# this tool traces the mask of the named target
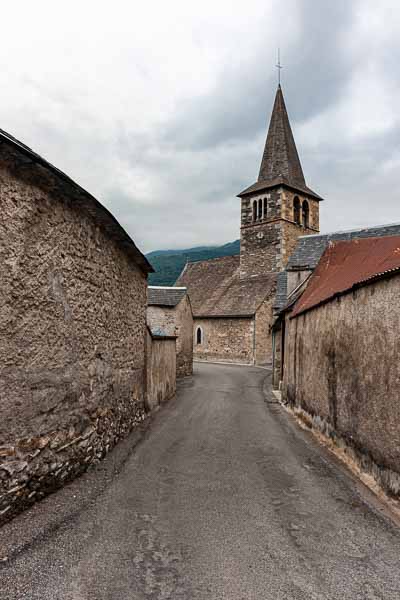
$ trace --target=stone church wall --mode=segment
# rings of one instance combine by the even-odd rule
[[[279,219],[281,204],[281,199],[280,190],[275,189],[265,193],[242,199],[241,245],[240,264],[240,277],[243,278],[281,270],[280,246],[281,244],[281,229]],[[266,218],[254,222],[252,216],[252,203],[259,200],[266,199],[268,208]]]
[[[164,307],[152,305],[147,307],[147,322],[153,331],[159,329],[169,335],[173,335],[177,336],[176,349],[177,347],[177,377],[187,376],[193,374],[193,318],[191,306],[188,296],[185,296],[176,307]]]
[[[199,319],[195,318],[194,323],[194,358],[200,360],[211,360],[252,364],[253,361],[254,351],[254,319],[250,318],[203,318]],[[203,340],[201,344],[197,344],[196,330],[199,326],[202,331]]]
[[[240,277],[245,278],[250,276],[263,275],[269,272],[278,272],[285,268],[289,258],[296,246],[299,236],[319,233],[319,205],[317,201],[284,188],[278,188],[242,199]],[[299,225],[294,222],[293,202],[296,195],[299,199],[301,205],[305,199],[309,206],[309,227],[304,227],[302,223]],[[264,218],[253,221],[252,203],[257,200],[266,201],[267,213]]]
[[[312,198],[301,194],[301,193],[286,189],[282,189],[281,197],[282,207],[282,218],[294,224],[294,215],[293,206],[295,197],[298,197],[300,202],[300,208],[304,200],[307,200],[309,207],[309,228],[303,228],[302,213],[300,209],[300,215],[301,229],[296,228],[298,232],[297,237],[300,235],[307,235],[319,232],[319,202]]]
[[[17,177],[0,164],[1,201],[0,254],[1,269],[0,278],[0,521],[7,519],[16,512],[65,482],[101,458],[144,417],[146,277],[128,255],[96,225],[96,221],[72,200],[42,183]]]
[[[400,276],[397,275],[357,289],[293,319],[287,319],[285,342],[284,377],[282,391],[284,399],[307,413],[326,433],[339,440],[354,453],[362,468],[370,471],[386,489],[395,494],[400,495],[400,405],[399,400],[400,378],[400,345],[399,341],[400,321]]]

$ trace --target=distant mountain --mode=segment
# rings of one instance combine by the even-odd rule
[[[225,256],[236,255],[240,253],[240,240],[235,241],[219,246],[203,246],[180,250],[156,250],[145,255],[156,271],[149,275],[149,285],[173,285],[179,276],[185,265],[189,261],[193,262],[198,261]]]
[[[150,259],[156,256],[184,254],[190,252],[190,253],[195,252],[212,249],[216,248],[216,246],[201,246],[188,249],[181,249],[175,250],[177,249],[163,250],[157,250],[150,252],[145,256]]]

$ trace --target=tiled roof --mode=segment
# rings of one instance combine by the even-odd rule
[[[11,148],[24,158],[27,168],[32,165],[36,170],[38,166],[46,171],[54,177],[53,181],[57,181],[57,188],[69,196],[69,198],[79,206],[83,206],[86,210],[93,218],[95,222],[102,226],[105,231],[130,257],[141,269],[146,274],[154,271],[149,262],[136,246],[131,238],[114,217],[98,200],[76,183],[67,175],[35,152],[30,148],[0,128],[0,145],[4,147]],[[43,175],[37,170],[41,176]]]
[[[161,328],[157,327],[152,327],[148,325],[147,324],[147,328],[152,338],[156,340],[168,340],[177,339],[177,335],[171,335]]]
[[[400,223],[380,226],[324,234],[304,236],[299,238],[295,249],[289,260],[286,268],[289,270],[310,269],[314,269],[318,263],[327,245],[332,241],[350,240],[359,238],[376,237],[383,237],[396,235],[400,235]]]
[[[260,305],[266,297],[275,291],[276,283],[276,274],[267,274],[262,277],[239,279],[239,267],[240,257],[236,255],[203,261],[188,263],[177,281],[177,285],[183,285],[187,287],[193,310],[194,317],[248,317],[253,316]]]
[[[148,286],[148,305],[153,305],[169,307],[175,307],[185,296],[187,292],[186,287],[175,287],[153,286]]]
[[[274,304],[274,309],[280,309],[286,304],[287,296],[287,271],[281,271],[277,277],[277,286]]]
[[[400,235],[391,237],[379,237],[330,242],[312,276],[304,293],[295,305],[292,316],[296,316],[315,307],[364,283],[394,272],[400,273]]]
[[[307,187],[301,165],[289,120],[281,87],[279,84],[276,94],[265,146],[257,182],[240,193],[239,197],[281,185],[285,185],[320,200],[320,196]]]
[[[279,84],[276,94],[264,151],[260,168],[258,181],[270,180],[281,175],[285,177],[294,184],[305,185],[305,180],[297,151],[290,124],[281,87]]]
[[[286,177],[280,176],[270,180],[258,181],[238,194],[238,197],[243,197],[250,194],[254,193],[258,191],[261,192],[265,190],[280,186],[282,185],[300,192],[306,195],[311,196],[319,201],[323,200],[320,196],[304,184],[305,185],[300,185],[292,183]]]

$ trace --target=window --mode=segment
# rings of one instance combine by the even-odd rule
[[[264,219],[267,218],[268,214],[268,200],[269,199],[265,198],[263,200],[263,217]]]
[[[297,196],[294,198],[293,205],[293,219],[295,223],[300,225],[300,201],[298,197]]]
[[[262,199],[259,199],[258,202],[258,219],[261,220],[262,220],[263,216],[263,203]]]
[[[201,345],[203,341],[203,333],[201,327],[197,327],[196,334],[196,343],[197,345]]]
[[[257,219],[257,202],[255,199],[253,202],[253,221],[256,221]]]
[[[302,223],[304,228],[308,228],[309,226],[309,205],[307,201],[305,200],[304,199],[302,206]]]

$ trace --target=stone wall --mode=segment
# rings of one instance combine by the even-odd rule
[[[147,322],[153,331],[159,329],[167,334],[177,336],[176,348],[177,350],[177,377],[187,376],[193,374],[193,317],[190,302],[187,294],[179,303],[176,307],[164,307],[152,305],[147,307]]]
[[[306,200],[309,206],[309,229],[305,228],[302,219],[302,211],[300,210],[300,224],[301,226],[299,235],[306,235],[319,232],[319,202],[315,199],[311,197],[289,189],[282,188],[281,193],[281,200],[282,210],[281,215],[284,220],[294,223],[294,209],[293,211],[295,197],[299,198],[301,208],[303,201]]]
[[[151,411],[157,408],[159,405],[173,397],[176,391],[176,354],[176,338],[171,338],[159,336],[153,336],[147,330],[146,347],[147,379],[147,393],[146,398],[147,408]]]
[[[212,360],[245,363],[251,364],[253,362],[254,350],[254,319],[250,318],[194,318],[194,358],[201,360]],[[197,344],[196,331],[199,326],[202,330],[203,338],[202,344]]]
[[[329,434],[340,437],[346,445],[354,450],[363,466],[367,465],[383,486],[393,493],[400,494],[400,406],[399,399],[400,379],[399,342],[400,320],[400,276],[396,275],[359,288],[293,319],[287,319],[286,325],[283,394],[283,398],[295,406],[300,407],[320,423]]]
[[[250,197],[246,197],[242,199],[241,221],[240,277],[243,278],[256,275],[263,275],[268,272],[276,272],[281,270],[281,230],[279,221],[281,209],[281,195],[280,190],[276,189],[263,194],[257,194]],[[252,205],[254,201],[263,200],[265,199],[267,203],[267,215],[260,220],[253,221]]]
[[[21,177],[1,163],[0,168],[1,205],[0,250],[1,271],[0,276],[0,522],[71,478],[104,455],[122,437],[144,418],[146,277],[125,251],[100,228],[92,214],[48,184],[46,178],[37,182],[33,175]],[[21,168],[18,172],[29,173]]]
[[[268,298],[266,298],[256,312],[255,325],[256,329],[255,358],[255,364],[262,365],[272,363],[272,342],[271,329],[273,313],[272,307],[275,297],[275,293]]]
[[[269,272],[278,272],[283,269],[294,250],[299,236],[319,233],[319,202],[309,197],[284,188],[276,188],[263,193],[258,193],[242,199],[241,210],[241,239],[240,272],[241,278],[258,275],[263,275]],[[302,222],[298,225],[294,221],[293,204],[295,196],[299,197],[300,205],[306,200],[309,206],[309,227],[304,227]],[[261,219],[253,220],[253,202],[259,201],[266,202],[267,211]]]

